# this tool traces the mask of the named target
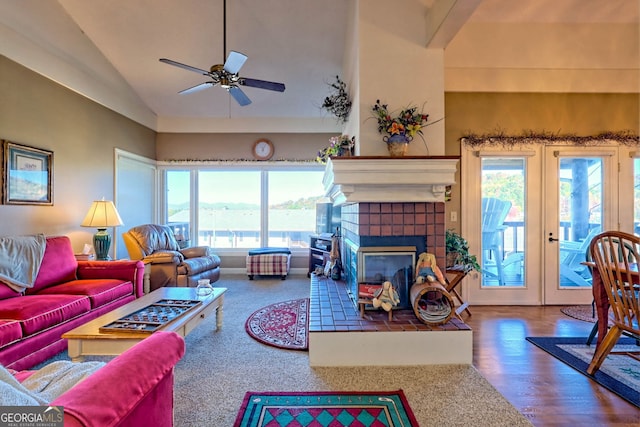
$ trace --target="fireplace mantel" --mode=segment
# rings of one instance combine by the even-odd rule
[[[454,184],[457,164],[459,160],[459,156],[411,156],[399,158],[376,156],[358,156],[354,157],[341,157],[329,159],[326,166],[323,181],[325,193],[336,205],[348,203],[371,202],[443,202],[446,186]]]

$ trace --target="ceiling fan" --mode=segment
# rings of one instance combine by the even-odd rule
[[[240,52],[231,51],[228,56],[224,64],[216,64],[211,66],[209,71],[164,58],[159,59],[158,61],[201,74],[210,78],[211,80],[183,90],[178,93],[182,94],[191,93],[210,87],[218,85],[227,90],[240,106],[250,105],[251,101],[247,95],[243,92],[240,86],[252,87],[281,92],[285,90],[285,84],[243,77],[240,77],[238,74],[248,57]],[[223,52],[226,52],[226,0],[223,1]]]

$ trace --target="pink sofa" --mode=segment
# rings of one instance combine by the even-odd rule
[[[65,236],[47,237],[44,256],[33,286],[21,294],[0,281],[0,364],[15,370],[27,369],[66,349],[67,342],[61,338],[62,334],[86,322],[142,296],[143,286],[144,264],[139,261],[76,261],[69,238]]]
[[[114,359],[49,404],[53,406],[64,406],[64,427],[86,426],[99,427],[115,426],[124,427],[145,426],[164,427],[173,425],[173,366],[183,357],[185,349],[184,340],[177,333],[158,331]],[[17,380],[22,381],[35,371],[22,371],[15,374]]]

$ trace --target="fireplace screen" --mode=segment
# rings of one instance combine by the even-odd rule
[[[358,264],[357,271],[358,283],[377,284],[381,284],[385,281],[390,281],[397,291],[400,297],[400,304],[395,308],[411,308],[411,304],[409,300],[409,293],[411,285],[413,284],[416,249],[415,247],[366,247],[358,249]]]

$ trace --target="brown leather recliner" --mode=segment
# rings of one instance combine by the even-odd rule
[[[133,227],[122,235],[131,260],[140,260],[151,263],[150,280],[150,291],[154,290],[164,286],[196,287],[199,279],[209,279],[211,283],[218,281],[220,274],[220,265],[221,261],[218,255],[214,254],[212,248],[205,246],[193,247],[181,249],[170,227],[162,225],[149,224]]]

